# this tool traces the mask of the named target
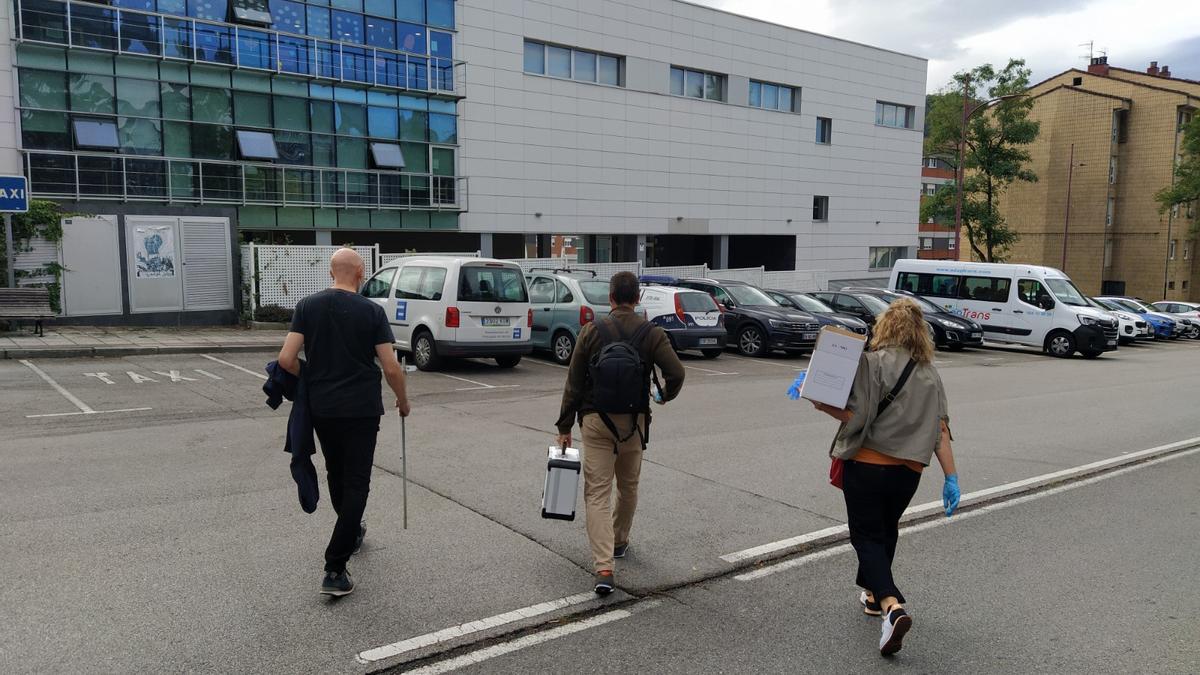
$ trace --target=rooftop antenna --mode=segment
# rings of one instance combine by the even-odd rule
[[[1083,47],[1087,47],[1088,51],[1087,55],[1080,58],[1086,58],[1088,64],[1090,64],[1095,55],[1094,41],[1088,41],[1077,46]]]

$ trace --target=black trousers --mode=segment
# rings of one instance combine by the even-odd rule
[[[356,418],[314,418],[313,423],[325,460],[331,502],[337,515],[337,521],[325,553],[325,570],[339,573],[344,571],[354,549],[368,497],[374,452],[376,447],[380,416]]]
[[[905,466],[887,466],[845,461],[843,477],[843,490],[847,511],[850,539],[859,561],[856,584],[872,593],[878,602],[887,597],[894,597],[901,602],[905,602],[903,595],[896,586],[891,569],[895,555],[900,517],[910,504],[918,486],[921,474]]]

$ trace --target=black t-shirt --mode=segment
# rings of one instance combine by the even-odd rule
[[[381,391],[381,370],[376,362],[376,345],[393,343],[394,337],[385,312],[381,306],[357,294],[337,289],[327,289],[302,299],[296,306],[290,331],[303,334],[306,359],[303,374],[313,416],[338,418],[378,416],[383,414]]]

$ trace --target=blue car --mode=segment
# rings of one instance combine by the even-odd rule
[[[1146,321],[1153,330],[1154,339],[1176,339],[1180,331],[1177,322],[1161,314],[1149,311],[1139,303],[1132,302],[1131,299],[1116,297],[1099,297],[1094,299],[1110,310],[1135,313]]]

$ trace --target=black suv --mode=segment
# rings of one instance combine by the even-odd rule
[[[731,342],[741,354],[752,357],[764,355],[773,350],[782,350],[790,354],[800,355],[813,349],[821,323],[810,314],[781,306],[762,290],[746,282],[705,279],[681,279],[672,285],[706,292],[714,298],[725,314],[725,325]]]
[[[983,331],[981,326],[973,320],[954,314],[924,298],[907,292],[898,292],[877,288],[846,288],[841,291],[860,295],[870,295],[888,304],[900,298],[910,298],[921,308],[926,322],[930,329],[937,347],[956,351],[968,346],[977,347],[983,345]]]

